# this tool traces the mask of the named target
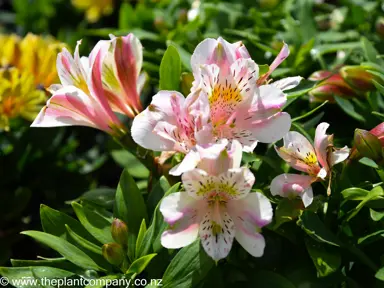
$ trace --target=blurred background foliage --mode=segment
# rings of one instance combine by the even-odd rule
[[[142,97],[143,103],[148,104],[158,88],[160,63],[167,46],[173,44],[178,50],[183,65],[182,90],[187,95],[191,82],[190,56],[197,44],[205,38],[221,36],[230,42],[241,41],[245,44],[254,60],[259,64],[270,64],[281,48],[283,41],[289,44],[292,55],[272,74],[273,78],[299,75],[309,79],[312,73],[319,70],[336,71],[343,65],[358,65],[369,60],[369,52],[360,39],[368,39],[380,53],[384,54],[384,22],[383,1],[363,0],[326,1],[318,0],[240,0],[236,1],[160,0],[132,0],[128,1],[108,0],[2,0],[0,4],[0,30],[2,34],[0,50],[1,66],[9,71],[10,66],[33,78],[33,92],[27,91],[25,81],[15,84],[9,75],[2,74],[2,85],[0,99],[0,116],[7,119],[1,127],[0,137],[0,264],[5,265],[10,257],[15,258],[34,259],[44,249],[31,240],[18,234],[23,230],[40,230],[39,205],[43,204],[70,213],[70,206],[66,204],[86,191],[102,187],[116,187],[122,169],[126,166],[141,190],[146,194],[149,171],[137,161],[133,155],[123,150],[106,135],[96,130],[81,127],[40,129],[29,129],[30,119],[26,103],[32,103],[40,109],[49,95],[43,90],[58,79],[54,76],[49,76],[47,72],[55,71],[55,54],[65,46],[73,50],[78,40],[82,38],[81,55],[87,55],[99,38],[108,38],[109,34],[122,35],[132,32],[142,41],[144,48],[144,69],[150,76]],[[293,129],[312,133],[319,120],[332,123],[332,132],[338,136],[336,146],[351,145],[353,132],[356,127],[369,130],[381,122],[384,103],[378,90],[364,97],[353,89],[343,97],[305,95],[299,98],[293,98],[286,110],[295,118],[311,110],[325,100],[329,101],[316,116],[294,124]],[[294,267],[285,262],[295,258],[307,263],[309,255],[301,255],[296,246],[273,237],[266,232],[267,241],[272,248],[266,251],[266,258],[254,260],[249,268],[255,266],[272,267],[278,261],[292,281],[308,270],[294,271]],[[258,186],[265,187],[276,173],[274,169],[276,156],[272,150],[260,144],[255,152],[266,159],[270,156],[272,160],[266,161],[259,168],[260,158],[253,160],[253,169],[257,171]],[[241,263],[237,263],[238,270],[232,268],[228,272],[232,277],[242,283]],[[243,259],[245,255],[234,255],[245,251],[235,250],[229,258]],[[16,94],[24,95],[24,103],[11,97]],[[220,279],[226,270],[213,269]],[[305,79],[302,85],[312,87],[314,83]],[[371,171],[365,170],[368,178],[376,179]],[[357,167],[355,183],[362,178]],[[376,64],[384,66],[380,59],[373,59]],[[365,268],[360,269],[360,276],[364,279]],[[363,287],[373,287],[374,280]],[[314,277],[312,269],[307,276]]]

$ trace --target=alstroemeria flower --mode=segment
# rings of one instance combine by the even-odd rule
[[[102,62],[101,74],[104,93],[113,111],[123,114],[133,119],[143,109],[140,100],[140,93],[143,87],[145,80],[145,74],[140,74],[143,59],[141,42],[132,34],[122,37],[117,37],[111,36],[111,40],[103,40],[98,42],[92,51],[89,58],[79,56],[79,45],[82,43],[79,41],[75,49],[74,58],[65,48],[59,55],[57,61],[58,72],[62,85],[72,85],[77,87],[87,93],[88,91],[88,82],[90,66],[93,62],[95,56],[100,50],[101,54]]]
[[[36,127],[47,127],[77,125],[94,127],[112,134],[123,132],[124,128],[114,113],[120,113],[132,118],[142,110],[139,95],[144,83],[145,77],[140,74],[142,62],[142,47],[139,41],[132,33],[124,37],[114,37],[110,40],[99,41],[92,51],[89,57],[80,57],[79,52],[80,40],[75,49],[74,57],[64,48],[57,58],[57,67],[61,84],[52,85],[49,90],[54,94],[32,125]]]
[[[140,146],[157,151],[167,151],[171,150],[184,153],[188,153],[193,150],[196,144],[202,145],[215,142],[221,139],[238,140],[242,145],[244,151],[252,152],[258,142],[269,143],[279,140],[289,131],[291,123],[290,115],[280,110],[286,102],[286,96],[282,90],[294,88],[300,81],[301,77],[292,77],[281,80],[269,85],[262,85],[271,72],[283,61],[288,54],[287,45],[272,64],[270,71],[259,82],[259,69],[256,63],[250,58],[247,50],[240,42],[232,44],[219,37],[218,41],[214,39],[206,39],[197,46],[191,58],[191,64],[195,80],[189,96],[184,100],[183,96],[177,92],[169,91],[161,91],[153,97],[152,102],[144,112],[134,119],[132,130],[132,137]],[[187,170],[178,169],[177,174],[173,170],[173,175],[178,175]],[[188,154],[184,161],[190,160],[192,156]]]
[[[255,178],[249,169],[245,167],[240,168],[237,163],[233,163],[230,169],[217,175],[213,175],[204,170],[197,168],[183,174],[182,179],[186,191],[174,193],[164,198],[161,203],[160,210],[166,222],[170,225],[170,229],[162,233],[161,242],[165,248],[175,249],[190,245],[199,235],[205,252],[216,261],[225,258],[229,253],[235,238],[252,256],[259,257],[263,255],[265,244],[264,237],[260,234],[261,228],[271,222],[273,215],[272,207],[268,199],[260,193],[250,193]],[[241,154],[241,148],[239,144],[239,151]]]
[[[98,51],[93,60],[90,70],[90,76],[84,79],[85,83],[79,82],[75,82],[74,77],[72,82],[60,75],[62,79],[64,86],[60,85],[55,85],[51,86],[50,90],[53,94],[30,127],[48,127],[69,126],[76,125],[93,127],[104,131],[113,135],[117,135],[124,129],[123,124],[119,121],[117,117],[113,112],[105,96],[101,81],[102,53]],[[85,92],[74,85],[81,83],[88,89]],[[68,76],[72,77],[76,72]],[[72,68],[75,66],[68,66]]]
[[[308,175],[284,174],[278,176],[273,179],[270,187],[272,195],[279,195],[283,197],[301,197],[305,206],[306,207],[312,203],[313,198],[312,183],[318,181],[325,180],[325,178],[330,176],[332,166],[343,161],[348,157],[350,149],[346,146],[340,149],[333,148],[333,135],[327,135],[325,131],[329,128],[329,123],[322,123],[317,126],[315,137],[314,146],[300,133],[293,131],[289,132],[284,138],[284,146],[275,148],[279,156],[283,159],[293,168],[306,173]]]

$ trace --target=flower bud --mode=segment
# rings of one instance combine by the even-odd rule
[[[376,32],[380,37],[384,38],[384,18],[382,17],[378,18],[378,19],[376,23]]]
[[[374,128],[370,130],[370,133],[374,135],[378,138],[380,142],[382,147],[384,147],[384,122],[378,125]]]
[[[192,73],[188,73],[184,72],[181,76],[182,79],[181,84],[181,90],[183,94],[183,95],[187,95],[190,93],[193,81],[194,81],[194,78]]]
[[[345,67],[341,68],[340,73],[344,80],[353,88],[359,91],[365,92],[370,91],[376,90],[376,89],[372,81],[373,79],[377,81],[379,80],[378,77],[373,75],[363,68],[359,66],[343,66]]]
[[[362,157],[366,157],[376,161],[381,160],[382,156],[382,147],[379,139],[374,135],[368,131],[360,129],[356,129],[355,132],[354,136],[354,140],[355,146],[357,150]]]
[[[123,247],[126,248],[128,244],[128,228],[126,224],[121,220],[116,218],[112,223],[111,229],[111,233],[114,240]]]
[[[104,244],[102,248],[102,252],[103,256],[109,263],[113,265],[118,266],[124,261],[124,251],[120,245],[116,243],[111,243],[107,244]]]

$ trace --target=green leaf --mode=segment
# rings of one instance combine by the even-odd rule
[[[97,240],[82,226],[80,222],[62,212],[53,209],[44,205],[40,205],[40,216],[42,225],[44,232],[69,240],[72,237],[68,237],[68,232],[65,225],[69,225],[74,232],[83,238],[93,243],[97,243]]]
[[[324,223],[320,219],[317,214],[313,212],[305,209],[299,219],[298,224],[307,234],[316,240],[335,246],[340,246],[341,244],[334,234],[325,227]]]
[[[98,271],[106,271],[100,267],[86,254],[81,250],[75,246],[63,239],[53,235],[48,234],[43,232],[35,231],[25,231],[20,233],[31,237],[45,245],[56,251],[64,257],[69,261],[75,264],[80,267],[88,270],[91,269]]]
[[[58,258],[39,260],[27,260],[11,259],[11,263],[13,267],[17,267],[36,266],[44,266],[56,268],[73,272],[77,274],[81,274],[85,271],[81,268],[70,262],[66,259],[63,257],[59,258]]]
[[[376,63],[382,66],[384,65],[384,61],[380,58],[377,56],[379,55],[377,51],[372,44],[367,38],[363,37],[362,36],[361,41],[362,46],[366,59],[371,62]]]
[[[269,71],[269,65],[265,64],[263,65],[259,65],[259,75],[263,75]]]
[[[111,153],[112,158],[123,168],[126,168],[129,173],[132,177],[139,178],[148,178],[150,173],[149,171],[134,155],[127,151],[123,149],[119,150],[113,150]]]
[[[180,86],[181,66],[181,61],[180,56],[177,50],[177,48],[172,45],[169,45],[165,53],[161,62],[160,69],[160,77],[159,90],[165,90],[178,91]]]
[[[359,163],[360,163],[369,167],[376,169],[380,168],[379,167],[374,160],[371,159],[366,157],[362,157],[364,158],[359,159]]]
[[[66,227],[66,228],[69,234],[72,238],[77,243],[82,247],[90,251],[99,255],[102,255],[102,248],[99,246],[91,242],[80,236],[73,231],[71,229],[67,224]]]
[[[380,231],[376,231],[370,234],[365,236],[358,239],[358,244],[362,244],[362,243],[366,244],[371,243],[375,241],[383,238],[384,236],[384,230],[378,230]]]
[[[383,281],[384,281],[384,267],[381,268],[376,272],[375,277],[380,280]]]
[[[126,30],[131,28],[134,26],[135,12],[131,5],[129,3],[125,2],[124,1],[121,5],[119,12],[119,26],[118,24],[119,29]]]
[[[162,247],[160,241],[161,235],[168,225],[164,221],[163,216],[159,210],[160,204],[160,200],[155,209],[153,216],[152,223],[146,232],[140,248],[140,251],[137,257],[141,257],[147,255],[152,248],[156,253],[160,251]],[[179,191],[180,183],[177,183],[170,188],[164,195],[164,197],[173,193]]]
[[[207,255],[203,249],[200,244],[200,239],[197,239],[194,243],[187,246],[181,249],[172,260],[165,272],[163,276],[163,288],[175,288],[173,287],[184,288],[196,287],[206,276],[209,272],[214,266],[214,261]]]
[[[334,247],[325,246],[325,244],[314,241],[310,238],[306,238],[305,243],[309,254],[317,270],[320,277],[324,277],[332,273],[336,272],[339,268],[341,264],[341,257],[340,252],[338,248]]]
[[[295,288],[295,285],[294,285],[287,279],[279,274],[276,273],[271,271],[264,270],[260,270],[253,274],[252,279],[252,287],[263,288]]]
[[[365,122],[366,121],[364,117],[360,114],[356,112],[354,107],[352,103],[348,100],[335,95],[334,94],[334,98],[341,109],[347,114],[358,121],[363,122]]]
[[[147,229],[145,220],[144,218],[141,224],[138,236],[136,242],[135,256],[139,255],[140,249],[142,245],[143,240],[146,232],[147,232]]]
[[[301,211],[303,208],[301,199],[293,199],[293,200],[286,198],[282,198],[279,202],[276,209],[275,216],[276,223],[273,229],[277,229],[283,223],[291,221],[295,219],[300,215]]]
[[[362,200],[368,195],[369,191],[367,190],[355,187],[351,187],[353,188],[349,188],[342,191],[341,193],[343,196],[345,200],[361,201]]]
[[[380,221],[384,216],[384,212],[380,211],[376,211],[372,209],[370,209],[370,215],[373,221]]]
[[[191,54],[182,47],[176,43],[172,41],[168,40],[167,42],[167,46],[174,46],[177,50],[179,54],[181,62],[183,65],[186,70],[187,68],[187,71],[192,71],[190,62],[191,60]]]
[[[153,213],[155,211],[156,207],[165,194],[171,187],[166,177],[165,176],[161,176],[159,180],[154,186],[148,196],[147,203],[147,209],[149,214]]]
[[[102,215],[91,210],[84,206],[83,206],[76,202],[72,202],[72,206],[79,220],[86,230],[96,239],[102,244],[110,243],[114,241],[111,234],[111,226],[112,222],[107,218]]]
[[[125,274],[131,275],[135,274],[137,275],[143,272],[150,262],[157,254],[150,254],[136,260],[131,264],[129,268],[126,272]]]
[[[348,212],[347,217],[347,221],[349,221],[359,213],[359,212],[365,205],[367,203],[370,201],[378,199],[382,199],[384,195],[384,191],[382,187],[378,186],[369,191],[368,193],[362,200],[355,208]]]
[[[74,275],[74,273],[60,269],[49,267],[39,266],[41,267],[15,267],[11,268],[5,267],[0,267],[0,273],[3,277],[7,277],[8,280],[11,285],[18,288],[38,287],[42,285],[38,282],[42,279],[55,279],[66,278],[70,277]],[[31,283],[37,283],[34,285]]]
[[[127,170],[125,169],[122,173],[118,186],[116,194],[116,199],[115,203],[114,212],[115,217],[120,219],[124,221],[127,225],[129,229],[130,233],[138,235],[140,229],[141,223],[143,219],[148,223],[148,220],[145,203],[143,197],[134,180]]]
[[[70,204],[74,201],[84,200],[107,209],[109,209],[113,208],[115,197],[116,189],[108,188],[96,188],[98,189],[93,189],[86,192],[81,196],[78,199],[70,201],[69,204]]]

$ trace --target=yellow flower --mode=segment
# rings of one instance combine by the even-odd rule
[[[76,7],[78,9],[87,11],[86,12],[86,17],[88,21],[92,23],[97,22],[102,15],[108,15],[112,13],[113,9],[113,0],[72,0],[72,5]]]
[[[19,42],[20,53],[20,62],[16,65],[21,71],[31,73],[34,77],[34,82],[36,86],[41,86],[46,88],[53,84],[58,82],[58,77],[56,67],[56,61],[57,55],[66,45],[48,36],[44,37],[38,36],[30,33]]]
[[[0,129],[9,130],[9,124],[10,120],[18,117],[22,117],[27,120],[33,121],[44,104],[46,97],[45,92],[41,90],[36,90],[33,76],[25,72],[21,73],[18,69],[13,67],[8,69],[0,69]]]
[[[3,67],[13,66],[17,66],[20,54],[19,44],[20,40],[20,37],[14,34],[8,35],[0,34],[0,43],[2,43],[0,50],[0,66]]]

